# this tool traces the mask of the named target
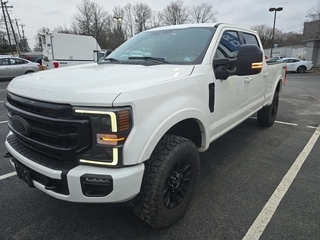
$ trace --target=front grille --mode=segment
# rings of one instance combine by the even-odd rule
[[[71,117],[73,116],[72,112],[72,108],[70,105],[64,104],[55,104],[37,101],[17,96],[10,93],[7,94],[7,99],[8,103],[13,106],[27,112],[34,113],[43,116],[58,118],[59,117]]]
[[[87,150],[91,147],[92,138],[91,137],[91,127],[89,119],[77,119],[72,117],[72,107],[69,105],[64,105],[40,102],[16,96],[12,94],[8,94],[7,101],[5,104],[8,110],[8,115],[10,119],[8,123],[9,128],[23,144],[39,152],[64,162],[65,161],[75,162],[77,159],[77,155]],[[29,129],[27,133],[20,129],[21,123],[14,122],[17,118],[22,119],[23,127]]]

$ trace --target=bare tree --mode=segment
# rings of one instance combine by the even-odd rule
[[[75,15],[72,23],[72,27],[73,31],[79,34],[92,36],[95,37],[99,44],[102,45],[105,43],[105,32],[107,19],[109,15],[103,8],[96,3],[89,0],[82,0],[81,4],[77,6],[77,11]]]
[[[136,28],[135,26],[136,33],[139,33],[147,29],[147,24],[146,26],[148,19],[149,21],[151,20],[152,12],[151,7],[150,9],[149,5],[143,3],[139,3],[133,6],[134,13],[134,17]]]
[[[216,11],[214,11],[213,6],[207,3],[201,3],[203,4],[195,5],[190,9],[190,22],[195,23],[217,22],[216,15],[219,13]]]
[[[65,25],[63,26],[59,26],[54,28],[53,32],[56,32],[70,34],[77,34],[77,31],[75,29],[71,28],[70,29],[66,27],[68,26]]]
[[[188,6],[185,6],[183,1],[181,0],[176,0],[167,5],[163,11],[164,23],[166,25],[174,25],[183,24],[187,22],[188,21],[189,13],[190,11]]]
[[[302,33],[294,32],[287,32],[289,33],[285,33],[282,35],[283,41],[281,44],[283,46],[301,45],[303,44],[303,35]]]
[[[261,41],[264,48],[270,48],[272,44],[273,43],[278,45],[278,47],[286,46],[299,45],[303,44],[303,34],[301,33],[295,32],[291,32],[285,33],[281,30],[275,29],[274,41],[272,41],[273,33],[273,28],[265,24],[260,25],[252,26],[251,29],[257,31]]]
[[[89,1],[91,0],[83,0],[81,4],[77,6],[77,11],[73,18],[74,18],[72,24],[74,29],[77,29],[77,32],[81,34],[88,35],[92,35],[91,27],[92,23],[92,15],[93,11],[92,7],[93,7],[91,2]]]
[[[264,48],[270,48],[272,44],[273,43],[278,44],[278,45],[283,42],[281,38],[283,34],[283,33],[281,30],[275,29],[275,33],[273,37],[273,28],[266,24],[260,24],[262,25],[251,26],[251,29],[256,31],[258,34],[260,38],[262,44]]]
[[[10,48],[9,43],[7,39],[7,33],[4,31],[0,30],[0,54],[5,54],[9,52],[10,52]]]
[[[127,39],[133,36],[134,36],[135,32],[134,30],[135,28],[134,17],[133,8],[132,4],[129,3],[125,5],[123,9],[123,18],[124,20],[123,25],[125,29],[126,37]]]
[[[154,28],[164,26],[164,17],[161,11],[153,11],[152,14],[150,22],[150,24],[149,28]]]
[[[317,4],[313,7],[309,9],[306,13],[307,13],[306,16],[306,17],[310,19],[311,21],[320,20],[320,1],[317,1]]]

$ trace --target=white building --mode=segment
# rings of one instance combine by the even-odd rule
[[[303,37],[303,41],[306,42],[306,60],[310,60],[313,61],[314,66],[320,66],[320,20],[316,20],[316,21],[309,22],[305,22],[304,24]]]

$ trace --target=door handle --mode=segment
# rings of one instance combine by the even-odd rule
[[[270,73],[267,72],[263,73],[263,77],[267,77],[269,74]]]
[[[252,78],[250,77],[245,77],[244,82],[244,83],[248,83],[252,81]]]

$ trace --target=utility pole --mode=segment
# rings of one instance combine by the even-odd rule
[[[20,50],[19,44],[17,40],[17,39],[12,23],[11,19],[8,12],[7,5],[6,7],[7,2],[4,2],[3,4],[5,7],[7,14],[9,20],[13,35],[15,40],[17,52],[18,52],[18,56],[20,56],[21,55]],[[0,1],[2,2],[1,0]]]
[[[21,36],[18,24],[18,21],[21,19],[13,19],[15,20],[18,33],[19,39],[21,39]]]
[[[25,52],[28,51],[30,51],[30,48],[25,37],[24,30],[24,28],[25,24],[20,24],[19,26],[21,27],[22,37],[22,41],[23,45],[22,43]]]
[[[20,24],[20,26],[22,30],[22,38],[25,39],[24,30],[25,29],[23,29],[25,25],[24,24]]]
[[[25,52],[25,48],[24,45],[25,45],[21,37],[20,30],[19,31],[18,21],[21,19],[14,19],[15,21],[18,34],[20,46],[21,46],[21,51],[24,52]]]
[[[8,37],[9,44],[12,56],[13,55],[14,55],[12,47],[11,42],[9,31],[7,22],[4,9],[4,2],[3,4],[2,0],[0,0],[1,4],[1,6],[2,10],[5,23],[7,33]]]

